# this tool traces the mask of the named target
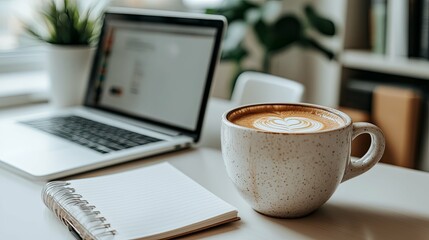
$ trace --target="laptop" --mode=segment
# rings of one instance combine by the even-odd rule
[[[113,8],[105,12],[100,38],[88,83],[83,106],[51,111],[51,112],[2,121],[0,125],[0,162],[2,166],[25,176],[39,180],[49,180],[157,154],[188,148],[199,141],[200,134],[214,70],[219,58],[220,46],[226,22],[224,17],[212,15],[118,8]]]

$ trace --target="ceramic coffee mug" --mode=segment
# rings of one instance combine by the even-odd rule
[[[353,123],[350,117],[344,113],[331,108],[308,104],[277,104],[273,103],[243,106],[229,111],[223,115],[221,135],[222,153],[228,175],[242,196],[256,211],[270,216],[286,218],[300,217],[309,214],[324,204],[334,192],[340,183],[364,173],[376,164],[383,155],[385,144],[384,136],[379,128],[369,123]],[[364,133],[370,134],[372,141],[368,152],[360,159],[352,160],[350,155],[352,138]]]

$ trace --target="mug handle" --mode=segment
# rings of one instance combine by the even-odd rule
[[[352,140],[354,140],[358,136],[365,133],[369,134],[371,137],[371,143],[370,147],[363,157],[359,159],[353,159],[350,155],[348,164],[346,167],[342,182],[346,181],[363,173],[367,171],[371,168],[380,160],[383,155],[385,147],[385,139],[383,134],[381,130],[376,126],[370,123],[362,122],[353,123],[353,127]]]

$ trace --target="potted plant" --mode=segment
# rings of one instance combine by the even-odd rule
[[[60,2],[52,0],[44,6],[40,13],[44,23],[41,27],[31,24],[26,24],[26,29],[28,33],[40,40],[48,43],[48,68],[50,83],[50,101],[54,107],[62,107],[82,104],[85,89],[88,78],[93,52],[99,33],[99,29],[100,17],[93,14],[94,6],[84,10],[78,5],[76,0],[64,0]]]
[[[270,72],[271,57],[293,45],[297,45],[306,48],[313,49],[321,53],[329,59],[334,59],[335,55],[332,51],[321,44],[314,38],[314,32],[330,37],[334,36],[336,33],[335,25],[332,21],[322,16],[310,5],[304,5],[303,14],[299,15],[291,13],[282,13],[282,1],[276,0],[269,0],[256,2],[248,0],[235,0],[233,1],[224,1],[224,4],[216,8],[206,9],[206,13],[223,15],[227,18],[229,26],[224,43],[221,58],[221,60],[233,62],[235,66],[235,73],[231,82],[231,93],[237,77],[241,72],[248,70],[244,68],[242,62],[249,54],[250,50],[245,44],[245,39],[246,35],[249,30],[255,35],[258,43],[263,52],[263,57],[259,59],[262,72]]]

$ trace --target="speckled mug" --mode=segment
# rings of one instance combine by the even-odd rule
[[[372,124],[363,122],[353,123],[348,115],[335,109],[309,104],[272,104],[267,105],[286,105],[303,106],[325,110],[338,116],[344,121],[344,125],[334,129],[308,133],[273,133],[239,126],[229,121],[228,116],[239,109],[251,107],[256,105],[243,106],[226,112],[222,117],[221,141],[223,158],[225,163],[228,175],[242,196],[256,211],[273,217],[290,218],[301,217],[309,214],[324,204],[332,195],[340,183],[364,173],[376,164],[383,155],[385,144],[384,136],[379,128]],[[350,155],[351,149],[351,142],[354,138],[364,133],[370,134],[372,141],[369,150],[362,158],[353,160]],[[268,104],[257,104],[259,106]]]

